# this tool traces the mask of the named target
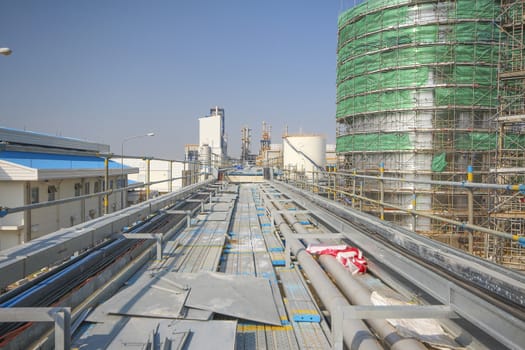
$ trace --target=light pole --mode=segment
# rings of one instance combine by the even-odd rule
[[[8,48],[0,48],[0,54],[7,56],[11,54],[12,52],[12,50]]]
[[[148,133],[143,135],[139,135],[126,138],[122,141],[121,146],[121,180],[124,188],[127,188],[127,182],[126,180],[124,185],[124,166],[123,162],[124,156],[124,143],[130,140],[143,137],[150,137],[155,136],[154,132],[150,132]],[[122,189],[121,194],[121,209],[125,208],[124,207],[124,189]]]

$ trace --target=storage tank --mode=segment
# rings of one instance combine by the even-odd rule
[[[338,25],[337,92],[337,153],[342,162],[339,169],[377,176],[382,163],[385,176],[411,178],[422,180],[464,181],[468,163],[480,174],[487,173],[495,148],[492,122],[498,102],[496,85],[498,54],[498,26],[493,23],[499,15],[498,2],[491,0],[469,0],[455,1],[367,0],[340,14]],[[465,193],[443,193],[441,188],[434,189],[425,184],[413,184],[385,183],[385,198],[402,207],[411,208],[413,198],[417,198],[417,209],[432,213],[455,213],[454,220],[466,220],[466,208],[457,208],[454,204],[461,201]],[[441,223],[418,217],[417,227],[411,227],[413,219],[412,215],[389,211],[387,218],[422,232],[442,230]],[[373,186],[365,186],[371,197],[378,196]]]
[[[283,165],[285,169],[294,169],[305,172],[307,177],[312,178],[312,171],[318,171],[325,168],[326,160],[325,154],[326,146],[326,140],[324,136],[320,135],[289,135],[283,137]]]

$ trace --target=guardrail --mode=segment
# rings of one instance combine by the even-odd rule
[[[384,176],[385,170],[381,164],[376,171],[377,176],[359,174],[355,171],[351,172],[299,172],[288,169],[284,171],[281,180],[303,190],[317,193],[334,200],[342,202],[354,208],[371,213],[384,220],[386,215],[411,217],[411,226],[414,231],[418,232],[418,218],[428,218],[434,226],[441,225],[439,234],[465,234],[468,253],[474,253],[474,233],[480,233],[518,243],[518,247],[525,248],[525,236],[518,232],[506,232],[489,221],[498,218],[497,212],[514,199],[525,195],[525,184],[493,184],[472,182],[474,177],[470,166],[465,174],[466,181],[442,181],[412,178]],[[455,203],[435,209],[434,203],[428,205],[428,198],[434,195],[448,193],[464,201],[459,206]],[[404,200],[411,196],[409,205],[389,202],[387,198],[399,198],[401,192],[405,196]],[[513,212],[514,220],[520,218],[525,222],[525,209],[517,214]],[[489,257],[486,238],[483,255]],[[425,207],[417,201],[427,196]],[[496,203],[494,197],[507,198]],[[432,236],[432,231],[422,232]],[[424,174],[428,179],[430,174]]]
[[[83,251],[116,234],[122,232],[123,228],[129,226],[138,221],[171,205],[203,187],[213,183],[216,179],[212,179],[203,182],[185,187],[178,191],[155,198],[114,213],[106,215],[90,221],[40,237],[22,245],[7,249],[0,252],[0,289],[4,288],[14,282],[20,280],[42,268],[64,260],[78,252]]]
[[[39,308],[23,307],[17,308],[0,308],[0,322],[54,322],[54,348],[58,350],[66,350],[71,348],[71,308],[67,307],[43,307]]]

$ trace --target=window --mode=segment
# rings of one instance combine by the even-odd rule
[[[74,194],[75,196],[79,196],[81,195],[81,191],[82,187],[81,183],[75,183],[74,188]]]
[[[85,184],[84,182],[84,194],[86,195],[90,194],[90,182],[86,182]]]
[[[94,193],[96,193],[100,192],[100,182],[98,181],[97,180],[94,184]]]
[[[31,204],[34,204],[39,203],[39,189],[38,187],[34,187],[32,188],[31,189]]]
[[[48,201],[54,201],[56,197],[57,188],[53,185],[49,185],[51,186],[48,186]]]
[[[112,180],[110,180],[110,187],[108,188],[113,189],[114,187],[114,181]]]

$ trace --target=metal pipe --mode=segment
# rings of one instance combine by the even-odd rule
[[[383,180],[393,181],[407,183],[412,183],[427,184],[449,186],[455,187],[470,188],[476,188],[495,189],[504,190],[525,192],[525,184],[493,184],[479,183],[464,181],[459,182],[457,181],[447,181],[425,180],[421,180],[413,179],[407,180],[403,178],[383,177]],[[378,176],[361,175],[346,173],[340,173],[343,175],[358,178],[378,180]]]
[[[319,261],[324,268],[330,273],[335,280],[338,287],[353,305],[372,305],[370,298],[371,294],[369,290],[361,285],[333,256],[319,256]],[[410,338],[404,338],[398,335],[394,327],[389,324],[386,320],[376,319],[372,319],[367,322],[392,350],[423,350],[428,349],[418,341]],[[299,233],[308,233],[304,226],[294,218],[291,214],[282,214],[288,222],[293,222],[292,227]],[[282,204],[273,204],[282,210]]]
[[[373,305],[370,298],[371,292],[365,287],[346,269],[332,256],[326,255],[319,256],[319,261],[323,267],[334,279],[336,283],[345,296],[355,305]],[[396,329],[385,320],[377,319],[367,319],[366,321],[377,333],[392,350],[409,350],[413,349],[422,350],[428,349],[423,344],[416,340],[411,338],[404,338],[397,334]]]
[[[327,310],[332,314],[338,309],[349,305],[347,300],[335,286],[312,256],[306,252],[301,242],[293,237],[293,233],[280,214],[273,214],[276,225],[286,237],[287,243],[291,251],[296,257],[302,268],[307,274],[309,279]],[[343,341],[349,349],[372,350],[378,350],[382,348],[375,337],[371,333],[364,323],[359,320],[345,320],[343,328]],[[274,202],[276,208],[281,209],[278,203]],[[265,194],[266,198],[271,199]]]
[[[413,209],[409,210],[402,207],[387,203],[383,203],[363,196],[357,195],[344,191],[339,192],[346,195],[355,197],[361,200],[380,205],[382,205],[408,213],[414,215],[416,215],[433,219],[454,225],[469,230],[478,231],[486,233],[517,242],[523,246],[525,246],[525,237],[520,236],[490,229],[483,227],[438,216],[421,212]],[[362,208],[359,209],[362,211]]]
[[[109,190],[86,195],[79,196],[66,198],[48,202],[43,202],[32,204],[25,205],[17,207],[9,208],[11,207],[0,207],[0,217],[3,217],[7,215],[27,210],[31,210],[50,206],[54,206],[67,203],[86,199],[94,197],[99,197],[104,195],[124,191],[135,188],[143,187],[145,184],[140,183],[127,186],[128,187],[113,190]],[[162,180],[160,181],[150,182],[150,184],[155,184],[167,181],[168,180]]]
[[[105,156],[104,161],[105,170],[104,181],[104,187],[103,189],[105,193],[103,199],[104,215],[108,214],[109,212],[109,194],[108,190],[109,184],[109,158]]]
[[[169,180],[168,187],[168,192],[172,192],[173,180],[172,176],[173,166],[173,161],[169,161],[168,177],[170,181]]]
[[[150,198],[150,185],[151,187],[150,180],[150,158],[146,158],[145,160],[146,164],[146,200],[149,200]]]
[[[473,190],[472,188],[468,188],[467,192],[468,210],[468,223],[472,225],[474,224],[474,201]],[[473,252],[473,232],[469,230],[468,235],[468,252],[472,254]],[[467,182],[472,183],[474,178],[473,175],[473,168],[471,164],[467,168]]]
[[[384,163],[380,163],[380,178],[379,182],[380,192],[380,202],[383,203],[384,201],[384,171],[385,171],[384,167]],[[380,219],[383,220],[384,220],[384,205],[380,206]]]

